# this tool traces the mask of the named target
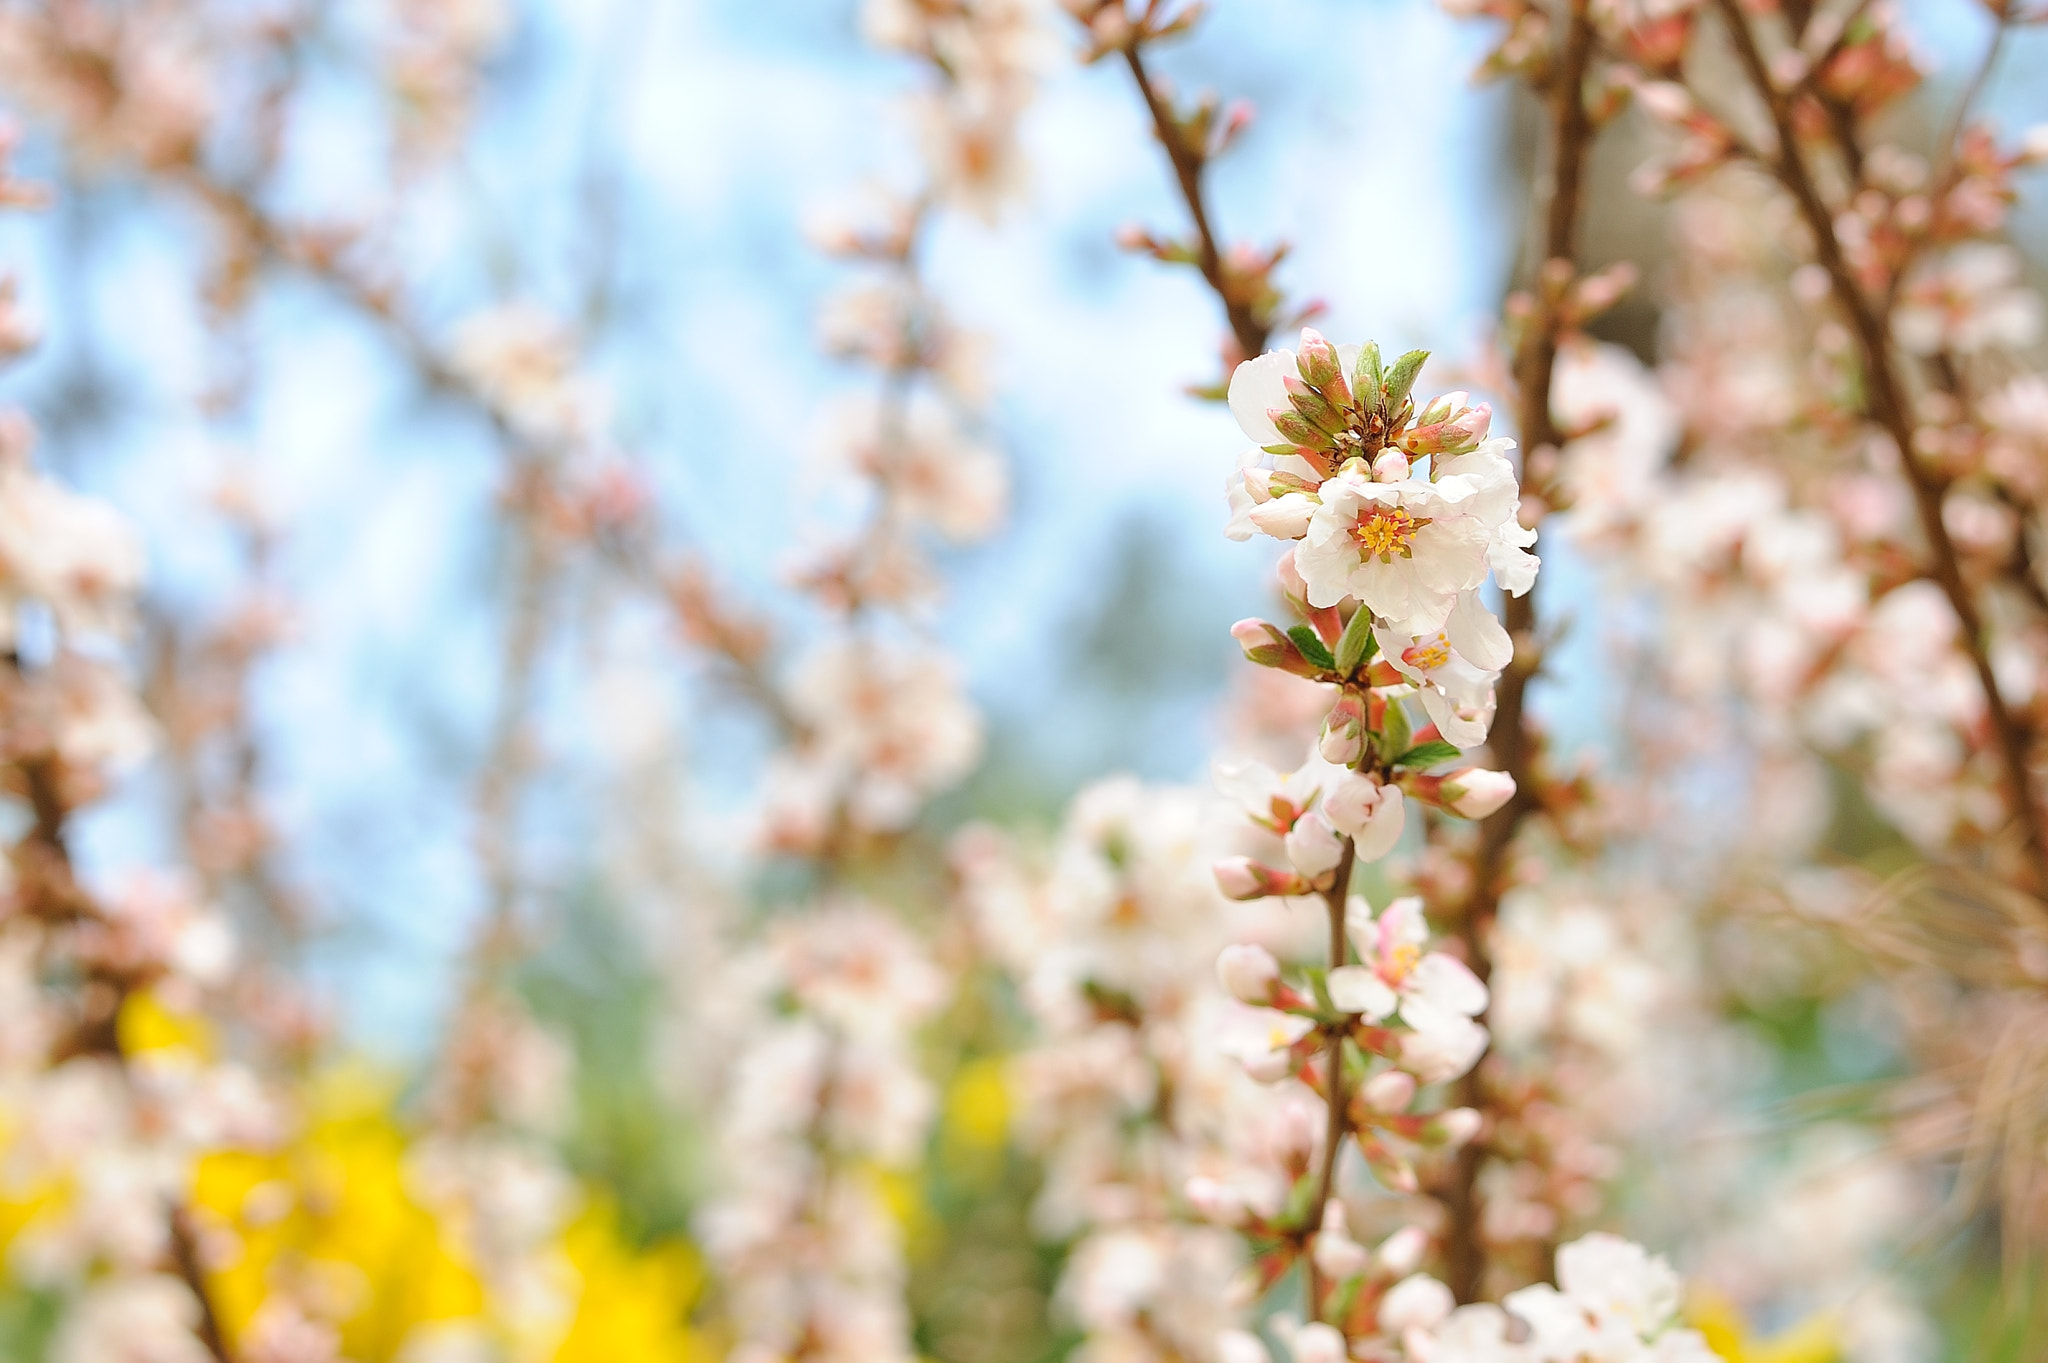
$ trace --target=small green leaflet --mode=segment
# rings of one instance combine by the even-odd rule
[[[1425,769],[1457,758],[1462,755],[1461,750],[1451,743],[1441,740],[1433,740],[1410,748],[1395,759],[1393,765],[1421,769]]]
[[[1305,624],[1297,624],[1287,631],[1288,636],[1310,663],[1324,670],[1335,670],[1336,663],[1330,652],[1314,629]]]

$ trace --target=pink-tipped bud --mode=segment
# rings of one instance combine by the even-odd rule
[[[1321,672],[1303,656],[1293,640],[1275,626],[1258,619],[1246,619],[1233,624],[1231,632],[1250,661],[1262,666],[1274,667],[1303,677],[1316,678]]]
[[[1448,1110],[1440,1114],[1434,1124],[1435,1130],[1433,1134],[1446,1145],[1453,1148],[1463,1146],[1478,1134],[1483,1124],[1482,1114],[1474,1108],[1462,1107]]]
[[[1391,1069],[1381,1073],[1365,1083],[1361,1096],[1372,1111],[1383,1113],[1399,1113],[1405,1111],[1417,1090],[1416,1079],[1404,1071]]]
[[[1344,1335],[1332,1325],[1317,1321],[1300,1327],[1289,1342],[1294,1363],[1349,1363],[1349,1353]]]
[[[1372,481],[1382,483],[1391,483],[1403,481],[1409,477],[1411,470],[1409,457],[1400,450],[1390,447],[1381,451],[1374,459],[1371,466]]]
[[[1348,767],[1357,762],[1363,752],[1366,735],[1365,700],[1354,692],[1343,693],[1326,718],[1319,741],[1319,751],[1324,760],[1336,765]]]
[[[1281,970],[1277,959],[1265,948],[1254,944],[1233,944],[1225,947],[1219,955],[1216,967],[1219,981],[1225,990],[1242,1003],[1266,1006],[1273,1001]]]
[[[1267,415],[1283,439],[1296,446],[1318,448],[1327,443],[1325,434],[1292,407],[1268,408]]]
[[[1320,503],[1299,491],[1290,493],[1253,506],[1248,517],[1258,530],[1276,539],[1291,541],[1304,537]]]
[[[1302,379],[1319,390],[1342,377],[1342,366],[1335,347],[1313,328],[1303,328],[1297,355],[1297,367]]]
[[[1379,1329],[1400,1336],[1410,1331],[1431,1331],[1450,1315],[1456,1303],[1452,1293],[1443,1283],[1428,1275],[1415,1274],[1394,1285],[1381,1301],[1378,1312]]]
[[[1652,117],[1670,124],[1683,124],[1694,115],[1695,106],[1691,96],[1683,86],[1674,81],[1644,82],[1637,86],[1634,93],[1638,104]]]
[[[1472,450],[1484,439],[1490,427],[1491,412],[1489,404],[1482,403],[1475,407],[1464,407],[1465,393],[1453,393],[1432,402],[1419,420],[1400,434],[1399,447],[1413,455],[1458,454]]]
[[[1307,585],[1299,570],[1294,552],[1290,549],[1279,561],[1276,571],[1283,596],[1297,615],[1307,617],[1313,609],[1308,602]]]
[[[1198,1175],[1189,1178],[1184,1186],[1184,1195],[1191,1208],[1204,1219],[1224,1226],[1235,1226],[1243,1221],[1247,1209],[1244,1197],[1231,1186],[1213,1178]]]
[[[1402,1275],[1412,1272],[1421,1261],[1428,1246],[1428,1235],[1420,1226],[1409,1225],[1395,1232],[1383,1241],[1376,1252],[1377,1261],[1391,1274]]]
[[[1371,1258],[1369,1251],[1345,1234],[1326,1228],[1316,1237],[1312,1253],[1316,1267],[1332,1283],[1342,1283],[1363,1273],[1370,1264]]]
[[[1285,896],[1305,893],[1311,888],[1301,877],[1291,872],[1283,872],[1256,862],[1248,857],[1239,856],[1222,859],[1215,864],[1213,870],[1219,888],[1226,897],[1237,900],[1250,900],[1272,896]]]
[[[1444,777],[1438,791],[1438,802],[1445,810],[1467,819],[1483,819],[1503,807],[1516,793],[1516,782],[1509,773],[1479,768],[1467,768]]]
[[[1273,471],[1269,469],[1253,467],[1241,470],[1243,484],[1254,504],[1263,504],[1272,500],[1275,494],[1272,489]]]

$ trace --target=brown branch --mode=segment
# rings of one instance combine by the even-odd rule
[[[2038,804],[2028,765],[2030,735],[2001,692],[1990,660],[1987,633],[1975,598],[1962,574],[1959,556],[1941,515],[1947,480],[1920,460],[1913,449],[1909,398],[1891,352],[1887,320],[1865,297],[1835,235],[1833,220],[1800,149],[1791,110],[1773,86],[1756,38],[1736,0],[1715,0],[1744,72],[1770,114],[1778,144],[1772,170],[1793,200],[1814,242],[1817,259],[1829,278],[1835,301],[1849,323],[1863,362],[1866,414],[1894,441],[1930,558],[1922,570],[1940,588],[1958,619],[1964,648],[1982,689],[2012,816],[2019,822],[2032,889],[2048,889],[2048,850],[2043,847]]]
[[[1534,649],[1538,622],[1534,592],[1505,599],[1504,622],[1518,652],[1500,679],[1489,743],[1500,766],[1516,779],[1516,793],[1508,803],[1481,824],[1473,865],[1473,889],[1458,926],[1470,968],[1484,980],[1491,976],[1488,936],[1506,886],[1512,846],[1525,820],[1539,808],[1539,740],[1527,716],[1527,688],[1541,664]],[[1552,167],[1544,193],[1538,277],[1556,260],[1571,268],[1584,204],[1587,152],[1594,132],[1582,90],[1597,39],[1589,0],[1572,0],[1561,60],[1548,91],[1552,130]],[[1562,326],[1551,290],[1535,289],[1538,311],[1530,320],[1515,357],[1519,427],[1527,462],[1537,451],[1555,447],[1562,440],[1551,412],[1551,393]],[[1477,1301],[1484,1289],[1486,1255],[1481,1236],[1477,1181],[1485,1153],[1483,1142],[1475,1138],[1460,1149],[1440,1195],[1450,1219],[1445,1243],[1446,1281],[1459,1302]],[[1461,1080],[1462,1100],[1472,1107],[1483,1107],[1477,1069]]]
[[[71,878],[72,864],[65,827],[69,812],[61,794],[59,760],[50,754],[18,759],[15,765],[25,784],[34,822],[15,851],[17,865],[27,850],[40,865],[27,886],[31,891],[48,889],[51,878],[61,880],[68,891],[54,911],[66,919],[79,912],[99,912]],[[175,1201],[165,1209],[173,1266],[197,1302],[201,1317],[196,1333],[217,1363],[235,1363],[221,1332],[210,1289],[189,1228],[189,1213]],[[130,979],[94,968],[88,972],[87,991],[101,986],[112,991],[113,1002],[103,1018],[84,1019],[74,1038],[89,1042],[75,1053],[104,1055],[118,1067],[125,1083],[129,1077],[128,1061],[120,1042],[118,1023],[120,1004],[132,987]]]
[[[1197,267],[1224,308],[1233,340],[1244,358],[1255,357],[1265,351],[1272,330],[1234,284],[1210,222],[1202,177],[1208,158],[1201,148],[1191,145],[1182,124],[1157,91],[1142,57],[1143,38],[1135,36],[1122,50],[1134,82],[1152,120],[1156,136],[1167,153],[1196,234]]]
[[[1327,1044],[1325,1096],[1327,1105],[1325,1143],[1314,1202],[1305,1226],[1304,1257],[1307,1291],[1307,1314],[1311,1320],[1320,1319],[1321,1286],[1314,1260],[1314,1239],[1321,1231],[1335,1180],[1336,1167],[1344,1139],[1350,1130],[1343,1075],[1343,1044],[1349,1028],[1340,1024],[1333,1027]],[[1353,839],[1346,837],[1331,888],[1323,893],[1329,920],[1329,964],[1333,970],[1347,963],[1346,911],[1357,852]]]

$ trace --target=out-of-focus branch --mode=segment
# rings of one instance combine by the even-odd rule
[[[1136,37],[1122,50],[1127,67],[1152,119],[1154,130],[1169,159],[1196,235],[1197,267],[1223,307],[1234,342],[1243,357],[1250,358],[1264,352],[1272,329],[1272,320],[1259,316],[1245,296],[1245,291],[1228,275],[1225,259],[1210,222],[1203,179],[1207,157],[1205,150],[1192,142],[1187,128],[1158,92],[1145,63],[1142,39]]]
[[[2030,735],[2023,719],[2012,710],[2001,690],[1991,662],[1984,620],[1974,595],[1963,576],[1959,556],[1941,513],[1947,481],[1915,453],[1910,398],[1892,351],[1887,317],[1865,296],[1835,234],[1834,216],[1823,200],[1800,145],[1791,107],[1774,85],[1750,22],[1735,0],[1715,0],[1744,74],[1770,115],[1777,142],[1771,170],[1791,197],[1813,240],[1816,255],[1857,344],[1863,370],[1866,412],[1895,444],[1928,552],[1922,571],[1939,587],[1957,617],[1963,646],[1982,690],[2011,813],[2018,822],[2033,889],[2048,889],[2048,849],[2044,849],[2038,803],[2029,770]]]
[[[1527,320],[1513,362],[1517,391],[1517,426],[1523,443],[1525,472],[1541,452],[1554,450],[1562,438],[1552,416],[1551,391],[1564,320],[1558,305],[1561,290],[1539,287],[1544,274],[1571,276],[1585,196],[1585,167],[1593,132],[1583,88],[1596,43],[1589,0],[1571,0],[1559,61],[1551,74],[1548,94],[1552,165],[1544,188],[1534,314]],[[1516,779],[1516,794],[1481,825],[1473,865],[1473,887],[1458,929],[1470,966],[1483,981],[1490,976],[1489,937],[1507,881],[1514,842],[1525,820],[1540,808],[1540,740],[1527,715],[1527,688],[1539,669],[1536,595],[1506,596],[1503,621],[1517,651],[1497,686],[1497,708],[1489,740],[1500,766]],[[1446,1282],[1460,1302],[1476,1301],[1483,1292],[1486,1262],[1477,1181],[1486,1154],[1483,1137],[1461,1148],[1440,1194],[1450,1218],[1445,1242]],[[1466,1103],[1480,1107],[1477,1071],[1463,1081]],[[1539,503],[1552,501],[1538,487]]]

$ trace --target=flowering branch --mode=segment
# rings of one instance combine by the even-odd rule
[[[1943,515],[1944,478],[1917,455],[1908,391],[1896,367],[1886,317],[1866,296],[1842,249],[1834,216],[1822,198],[1805,158],[1791,107],[1774,85],[1749,20],[1734,0],[1715,0],[1748,82],[1769,113],[1777,141],[1771,168],[1792,199],[1812,238],[1817,261],[1826,274],[1832,296],[1849,325],[1861,357],[1868,413],[1897,447],[1928,557],[1923,570],[1937,584],[1960,624],[1960,640],[1981,688],[2001,770],[2010,812],[2017,822],[2032,885],[2048,888],[2048,844],[2044,844],[2038,802],[2029,765],[2030,734],[2024,720],[2009,705],[1992,666],[1987,631],[1974,594],[1964,579],[1957,550]],[[1856,150],[1853,136],[1838,132],[1845,154]]]
[[[1141,11],[1133,17],[1127,0],[1067,0],[1067,7],[1090,31],[1083,58],[1091,63],[1112,52],[1121,54],[1171,166],[1193,230],[1192,241],[1158,240],[1139,228],[1126,231],[1123,243],[1166,262],[1193,264],[1224,309],[1230,337],[1224,354],[1226,370],[1262,352],[1281,319],[1282,299],[1270,276],[1286,248],[1282,246],[1263,253],[1222,245],[1213,226],[1204,180],[1208,165],[1251,123],[1250,106],[1240,103],[1223,112],[1211,97],[1184,111],[1175,107],[1170,89],[1150,71],[1145,54],[1152,44],[1190,32],[1202,12],[1198,4],[1171,11],[1165,0],[1145,0]]]
[[[1539,471],[1554,470],[1562,437],[1553,414],[1552,390],[1560,339],[1575,325],[1565,306],[1566,287],[1575,277],[1576,236],[1585,197],[1585,164],[1594,131],[1584,87],[1597,40],[1590,0],[1570,0],[1566,26],[1548,86],[1551,168],[1541,199],[1542,233],[1532,313],[1524,320],[1513,364],[1517,393],[1517,424],[1524,444],[1523,471],[1535,490],[1532,521],[1539,523],[1543,510],[1560,502],[1559,493]],[[1504,600],[1504,626],[1518,653],[1501,674],[1490,745],[1501,766],[1515,781],[1515,795],[1481,824],[1472,862],[1472,889],[1457,926],[1468,962],[1483,981],[1491,976],[1490,936],[1507,884],[1511,852],[1523,822],[1541,802],[1540,739],[1526,711],[1527,688],[1541,666],[1536,598],[1533,593]],[[1446,1240],[1446,1280],[1457,1301],[1478,1301],[1486,1273],[1478,1179],[1486,1150],[1476,1140],[1459,1150],[1441,1195],[1450,1217]],[[1478,1100],[1476,1078],[1466,1078],[1466,1102]]]

